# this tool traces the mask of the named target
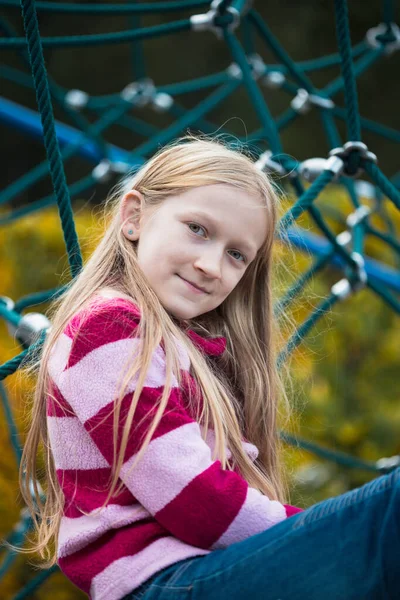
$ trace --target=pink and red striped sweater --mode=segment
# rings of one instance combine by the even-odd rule
[[[93,600],[118,600],[133,590],[158,571],[180,560],[206,554],[257,534],[301,510],[269,499],[247,483],[237,471],[222,470],[220,460],[212,461],[213,431],[209,430],[206,442],[201,437],[202,428],[185,409],[184,392],[174,381],[167,408],[139,465],[129,474],[129,468],[139,448],[138,440],[154,417],[154,401],[161,396],[165,379],[165,358],[161,345],[154,353],[134,417],[134,423],[143,423],[129,439],[120,478],[124,485],[122,494],[113,497],[97,516],[83,515],[80,508],[89,514],[103,504],[107,494],[106,488],[113,459],[113,406],[117,396],[115,392],[127,358],[134,355],[140,341],[132,337],[141,317],[135,303],[121,298],[106,299],[98,295],[93,300],[90,312],[82,319],[81,312],[72,318],[52,349],[49,367],[52,391],[57,403],[48,396],[47,417],[49,437],[58,477],[65,499],[57,549],[58,565],[67,577]],[[225,337],[205,338],[189,329],[187,333],[195,344],[210,356],[218,356],[226,349]],[[131,381],[121,406],[120,423],[122,429],[137,380]],[[186,352],[178,344],[179,360],[185,377],[194,382],[189,373],[190,363]],[[257,458],[258,448],[244,440],[243,447],[253,461]]]

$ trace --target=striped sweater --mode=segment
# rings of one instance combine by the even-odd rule
[[[154,417],[154,402],[161,396],[165,379],[165,357],[161,344],[154,352],[134,417],[133,425],[140,423],[134,435],[129,437],[119,482],[123,484],[122,492],[112,497],[105,508],[96,515],[84,515],[101,507],[106,498],[113,457],[113,407],[117,397],[116,390],[121,376],[126,370],[126,359],[135,355],[139,340],[133,336],[140,319],[138,308],[133,302],[120,298],[106,299],[97,295],[83,318],[80,312],[72,318],[52,349],[49,364],[51,391],[47,399],[47,421],[50,444],[58,479],[65,499],[57,549],[58,565],[65,575],[93,600],[118,600],[133,590],[158,571],[183,559],[207,554],[258,533],[301,510],[270,499],[248,485],[237,471],[223,470],[219,460],[212,461],[214,442],[213,430],[209,430],[206,442],[202,438],[202,428],[185,407],[185,389],[174,378],[166,410],[142,459],[134,470],[128,470],[140,447],[138,440]],[[227,346],[225,337],[204,338],[190,329],[185,332],[197,347],[209,356],[219,356]],[[136,376],[129,384],[121,406],[119,434],[123,427],[137,380]],[[178,343],[177,350],[184,381],[195,384],[189,372],[190,362],[186,351]],[[243,439],[243,447],[252,460],[256,459],[259,449]],[[227,458],[232,455],[227,447]]]

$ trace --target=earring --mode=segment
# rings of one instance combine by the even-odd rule
[[[133,230],[129,230],[128,233],[130,236],[133,232]]]

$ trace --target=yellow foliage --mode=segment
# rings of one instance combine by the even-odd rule
[[[361,441],[365,434],[368,430],[368,426],[364,423],[344,422],[338,429],[336,435],[337,440],[344,446],[356,444]]]
[[[358,455],[368,460],[375,460],[386,452],[383,431],[400,422],[400,408],[398,404],[398,387],[400,323],[394,312],[367,288],[333,306],[329,313],[324,314],[289,358],[294,385],[294,416],[302,415],[298,435],[331,448],[336,443],[338,450],[355,447]],[[0,293],[15,300],[31,293],[51,289],[69,280],[70,270],[57,207],[51,207],[41,212],[27,216],[0,230],[0,269],[2,276]],[[0,443],[3,450],[0,462],[0,530],[4,536],[19,517],[16,461],[10,446],[8,432],[3,419],[0,431]],[[332,284],[344,276],[339,271],[327,268],[308,283],[287,310],[297,326],[302,324],[329,294]],[[322,193],[316,203],[333,232],[337,234],[343,230],[346,216],[354,210],[344,189],[333,185]],[[82,202],[75,204],[75,223],[84,261],[90,256],[102,232],[97,215]],[[27,425],[27,402],[34,384],[15,374],[7,378],[5,384],[22,439]],[[290,251],[280,242],[275,245],[276,258],[284,259],[288,273],[282,268],[282,295],[312,264],[315,258],[296,250]],[[38,597],[56,596],[67,600],[80,597],[80,592],[66,581],[62,574],[56,574],[40,589]],[[314,454],[286,445],[283,455],[284,464],[291,475],[299,469],[316,462]],[[18,354],[21,349],[4,324],[0,322],[0,362],[4,363]],[[365,243],[368,254],[389,264],[394,264],[393,254],[386,244],[369,236]],[[346,480],[338,475],[316,493],[315,501],[347,491]],[[297,225],[320,234],[309,214],[304,212]],[[385,210],[396,226],[400,226],[400,214],[390,202],[384,202]],[[20,577],[7,573],[6,588],[14,591],[22,586]],[[280,211],[284,215],[293,204],[295,198],[283,198]],[[371,223],[384,232],[386,225],[381,216],[374,216]],[[44,312],[46,305],[32,307],[29,311]],[[373,206],[371,200],[363,199],[364,204]]]
[[[323,407],[327,406],[332,400],[330,393],[331,392],[330,387],[329,381],[319,376],[315,378],[311,385],[309,389],[309,399],[313,404],[314,406]]]

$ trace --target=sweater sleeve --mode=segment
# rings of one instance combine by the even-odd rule
[[[294,514],[298,514],[299,512],[303,512],[304,509],[294,506],[285,504],[284,506],[285,508],[287,517],[293,516]]]
[[[156,403],[161,397],[165,380],[165,355],[160,345],[153,354],[131,427],[120,478],[133,495],[165,529],[184,542],[205,549],[223,548],[269,528],[289,516],[287,507],[277,501],[272,500],[247,484],[239,473],[222,469],[220,460],[212,460],[211,449],[202,438],[199,425],[186,410],[183,394],[174,377],[166,409],[139,464],[132,471],[131,466],[156,411]],[[139,339],[131,336],[138,323],[128,309],[119,307],[115,315],[111,309],[97,313],[88,319],[76,340],[69,341],[70,351],[60,351],[66,358],[66,364],[61,373],[50,373],[86,431],[101,459],[111,466],[113,461],[113,410],[117,397],[115,390],[126,369],[126,359],[135,357],[138,352]],[[137,375],[129,384],[122,402],[118,425],[118,451],[121,434],[137,382]]]

